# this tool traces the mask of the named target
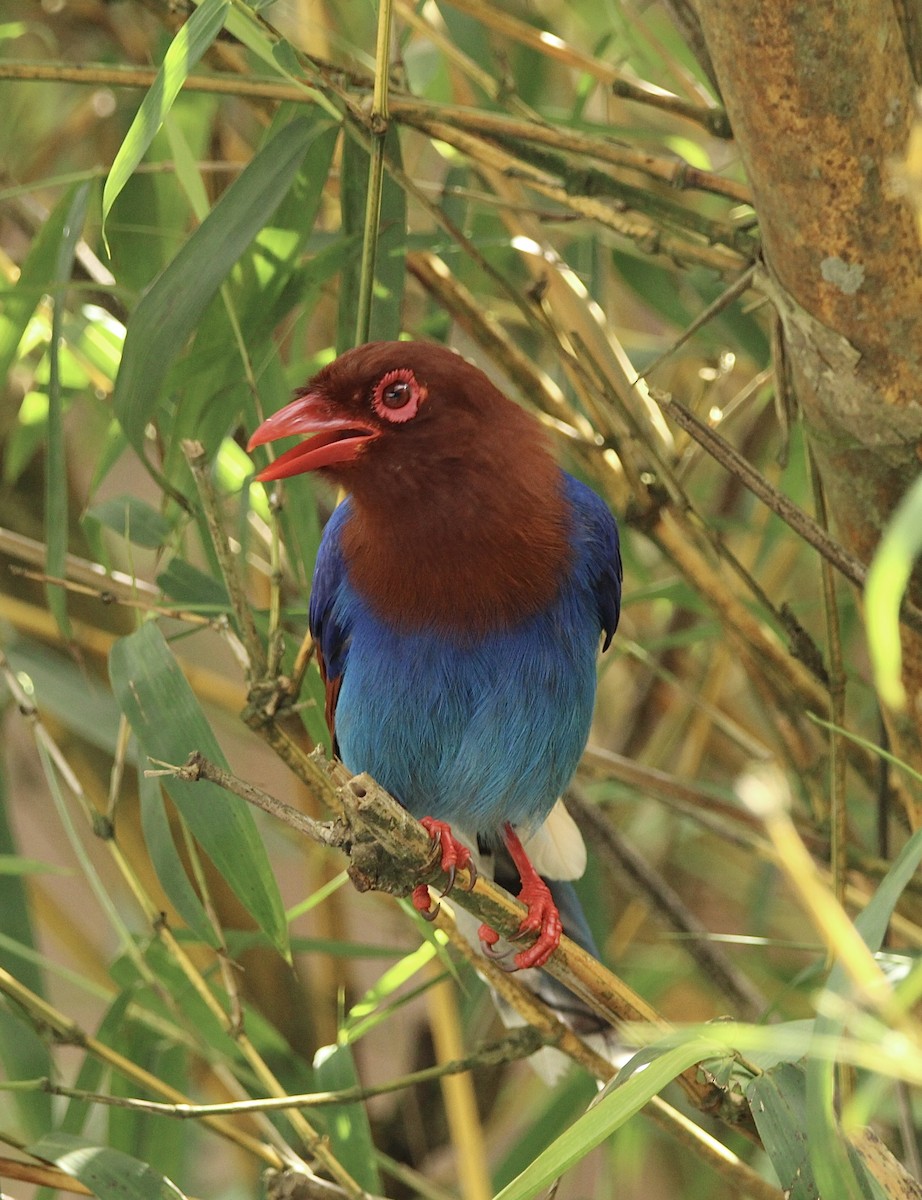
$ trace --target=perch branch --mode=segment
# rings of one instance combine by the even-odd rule
[[[341,764],[333,764],[329,778],[338,781],[337,794],[342,816],[333,822],[314,822],[287,805],[236,779],[231,790],[322,844],[340,848],[351,857],[348,872],[358,891],[375,890],[406,897],[417,882],[436,882],[443,877],[428,834],[414,818],[367,774],[349,777]],[[575,943],[564,937],[545,969],[612,1025],[630,1021],[647,1023],[659,1035],[670,1027],[652,1007]],[[479,876],[472,882],[469,871],[461,870],[453,896],[459,904],[508,938],[516,933],[526,910],[497,885]],[[724,1119],[737,1126],[746,1119],[743,1109],[725,1092],[692,1068],[677,1079],[694,1104],[703,1111],[720,1113]],[[208,779],[226,787],[230,780],[225,773],[196,753],[182,766],[163,768],[186,780]],[[319,767],[317,752],[310,760]]]

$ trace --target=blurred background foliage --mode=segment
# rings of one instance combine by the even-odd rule
[[[6,384],[0,416],[0,628],[6,683],[0,780],[0,1157],[13,1195],[26,1195],[44,1159],[99,1195],[359,1195],[530,1195],[567,1167],[558,1196],[704,1197],[790,1196],[919,1195],[884,1146],[916,1176],[922,1041],[912,1015],[922,931],[913,827],[919,780],[888,756],[858,598],[792,526],[743,487],[739,468],[692,437],[674,402],[733,448],[757,478],[824,522],[806,437],[788,398],[773,308],[753,285],[759,234],[744,171],[706,67],[665,6],[641,1],[511,4],[394,0],[386,123],[376,53],[379,13],[355,0],[205,0],[196,10],[155,0],[7,0],[0,28],[0,368]],[[622,522],[625,582],[622,628],[601,666],[597,720],[572,799],[591,848],[580,889],[606,964],[679,1029],[723,1017],[751,1023],[723,1036],[713,1077],[756,1112],[741,1134],[667,1087],[663,1098],[729,1148],[725,1155],[652,1107],[613,1091],[596,1128],[576,1121],[596,1092],[590,1073],[576,1067],[549,1089],[521,1061],[477,1064],[472,1072],[330,1107],[185,1119],[98,1099],[208,1103],[385,1084],[503,1037],[488,995],[469,964],[451,959],[394,900],[348,887],[342,855],[299,837],[215,787],[146,775],[150,758],[178,765],[194,749],[319,818],[317,792],[273,751],[325,743],[320,679],[309,665],[295,706],[271,681],[299,674],[311,567],[333,494],[304,477],[275,497],[252,483],[245,436],[320,365],[365,335],[362,297],[370,298],[369,336],[447,340],[544,420],[565,465],[603,493]],[[893,608],[922,522],[918,495],[881,602]],[[677,1074],[703,1053],[690,1030],[647,1054]],[[372,287],[367,196],[378,164],[383,170]],[[210,469],[197,482],[182,446],[198,440]],[[248,631],[233,581],[240,576],[254,624]]]

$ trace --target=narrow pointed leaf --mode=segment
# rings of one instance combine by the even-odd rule
[[[145,1163],[127,1154],[101,1146],[82,1138],[60,1132],[47,1135],[27,1149],[29,1153],[41,1159],[55,1163],[62,1171],[79,1181],[101,1200],[181,1200],[183,1193],[167,1178]]]
[[[218,940],[202,904],[189,879],[174,842],[161,791],[159,779],[147,777],[142,769],[138,775],[142,827],[147,848],[158,878],[168,898],[191,930],[205,943],[217,948]]]
[[[72,193],[68,192],[49,215],[33,242],[28,255],[22,264],[18,280],[14,286],[6,292],[0,305],[0,380],[5,380],[15,359],[21,340],[38,303],[48,290],[48,281],[54,276],[58,253],[72,200]]]
[[[222,30],[230,5],[229,0],[203,0],[173,39],[153,84],[147,92],[112,165],[103,191],[102,214],[104,223],[117,197],[145,154],[192,69]]]
[[[887,704],[898,709],[906,706],[906,695],[901,676],[902,662],[899,623],[899,612],[904,592],[908,585],[915,559],[922,551],[922,476],[909,490],[896,509],[877,550],[868,572],[865,592],[867,637],[873,663],[878,691]]]
[[[146,426],[156,413],[167,372],[235,262],[275,211],[292,182],[316,129],[308,119],[299,119],[284,128],[263,147],[141,299],[128,324],[122,360],[113,395],[113,407],[131,444],[143,455]]]
[[[634,1115],[680,1073],[695,1063],[724,1052],[715,1043],[697,1039],[670,1049],[604,1096],[497,1195],[496,1200],[529,1200],[585,1156]]]
[[[799,1066],[785,1063],[756,1077],[747,1087],[746,1094],[763,1144],[787,1196],[792,1200],[820,1200],[818,1186],[814,1177],[808,1152],[804,1093],[805,1087],[803,1069]]]
[[[375,1149],[366,1106],[361,1103],[330,1106],[324,1114],[328,1136],[337,1159],[341,1164],[364,1189],[375,1194],[382,1194],[383,1190],[375,1158]],[[351,1045],[321,1046],[314,1058],[315,1084],[318,1090],[335,1091],[358,1086],[360,1082]]]
[[[53,1072],[52,1059],[46,1042],[13,1010],[0,1005],[0,1059],[6,1079],[13,1081],[49,1077]],[[27,1137],[37,1137],[53,1123],[51,1096],[44,1091],[30,1088],[11,1092],[11,1103],[17,1114],[19,1132]]]
[[[180,766],[193,750],[226,768],[226,759],[189,685],[155,623],[147,622],[135,633],[116,642],[110,656],[110,676],[114,692],[146,756]],[[281,900],[267,855],[246,802],[207,781],[190,782],[164,777],[167,791],[189,825],[191,831],[240,900],[280,952],[287,954],[287,926]]]
[[[66,289],[71,276],[76,248],[86,216],[90,186],[87,181],[75,190],[68,209],[55,264],[53,311],[49,352],[50,369],[48,391],[47,458],[45,473],[45,513],[46,569],[49,576],[62,577],[65,573],[68,530],[68,476],[64,440],[60,362]],[[46,591],[49,608],[65,637],[71,637],[65,591],[60,586],[48,585]]]

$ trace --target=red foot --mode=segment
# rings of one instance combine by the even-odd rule
[[[514,937],[518,938],[536,933],[538,937],[531,946],[515,955],[513,969],[524,969],[543,966],[557,947],[562,933],[562,925],[558,910],[547,886],[535,870],[513,828],[507,824],[504,829],[504,840],[521,878],[522,887],[518,897],[526,906],[528,911]],[[499,938],[498,934],[488,926],[482,924],[478,932],[485,952],[489,955]]]
[[[432,840],[439,843],[442,870],[449,874],[458,868],[464,868],[469,866],[471,858],[470,852],[466,846],[454,838],[448,823],[429,817],[425,817],[419,822],[427,832]]]
[[[538,937],[530,947],[516,954],[514,960],[517,968],[541,967],[545,964],[559,944],[562,932],[562,925],[558,910],[545,883],[532,869],[533,877],[524,881],[518,898],[527,906],[528,914],[520,925],[516,938],[537,932]]]
[[[438,911],[438,904],[433,906],[427,884],[420,884],[414,888],[411,897],[411,902],[418,913],[427,920],[431,921],[435,919]]]
[[[447,885],[441,895],[446,895],[453,889],[458,869],[467,869],[470,877],[470,887],[472,888],[476,879],[476,871],[469,849],[454,837],[448,824],[426,816],[420,821],[432,840],[438,843],[437,855],[441,868],[448,876]],[[421,884],[414,888],[411,899],[415,909],[428,920],[433,920],[438,910],[437,904],[433,907],[427,884]]]
[[[448,886],[443,894],[448,894],[454,884],[457,870],[466,868],[473,874],[474,870],[470,852],[466,846],[454,838],[449,824],[433,818],[425,817],[420,821],[432,840],[438,843],[441,869],[448,875]]]
[[[479,926],[478,931],[478,937],[482,945],[484,953],[489,957],[505,957],[502,955],[494,955],[492,952],[493,948],[499,940],[499,934],[485,923]]]

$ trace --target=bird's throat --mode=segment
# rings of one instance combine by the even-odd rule
[[[493,496],[455,494],[450,503],[418,504],[397,514],[378,503],[369,507],[354,497],[352,514],[343,531],[343,547],[351,582],[379,617],[396,626],[417,629],[424,627],[481,636],[525,621],[553,601],[568,573],[570,562],[570,514],[558,468],[553,464],[553,475],[540,487],[497,489]]]

